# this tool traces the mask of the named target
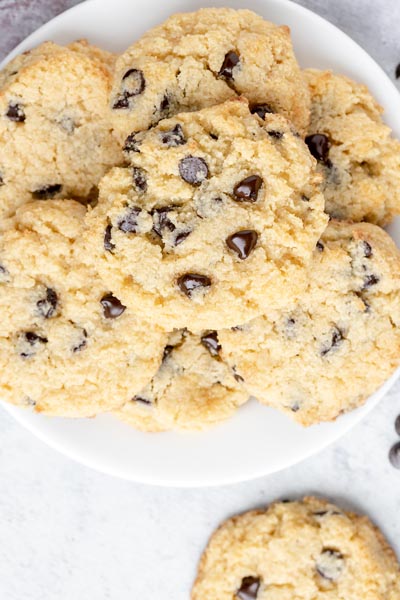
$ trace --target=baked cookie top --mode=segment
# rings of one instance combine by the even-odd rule
[[[121,409],[113,414],[136,428],[148,431],[179,430],[199,430],[207,428],[232,416],[239,406],[247,401],[248,395],[235,378],[235,374],[224,364],[219,355],[220,347],[216,331],[205,331],[198,335],[193,334],[186,330],[181,330],[171,333],[164,351],[163,361],[157,373],[146,387]]]
[[[340,413],[353,409],[365,401],[394,371],[400,363],[400,255],[391,238],[379,227],[368,223],[353,224],[331,221],[317,246],[309,271],[309,283],[304,295],[289,310],[277,311],[274,317],[260,317],[238,328],[219,331],[223,357],[243,378],[246,389],[264,403],[282,410],[304,425],[335,419]]]
[[[85,208],[79,203],[69,200],[50,200],[46,202],[32,202],[18,209],[14,218],[10,219],[0,241],[0,304],[2,315],[0,326],[0,398],[17,405],[33,407],[36,411],[59,416],[90,416],[120,406],[144,387],[158,369],[167,337],[154,324],[148,325],[138,320],[134,312],[126,309],[116,296],[99,281],[96,274],[77,259],[76,246],[81,237]]]
[[[390,128],[382,122],[382,110],[364,85],[359,84],[346,77],[327,71],[309,70],[303,71],[310,87],[312,101],[311,120],[307,140],[312,154],[318,159],[319,169],[324,177],[324,193],[326,200],[326,208],[332,217],[357,221],[368,221],[382,225],[387,224],[395,215],[400,213],[400,142],[392,137]]]
[[[110,167],[121,163],[122,157],[119,145],[113,135],[109,118],[108,103],[111,85],[111,66],[114,61],[113,55],[89,45],[83,40],[63,48],[49,41],[15,58],[5,68],[0,74],[0,217],[12,215],[17,206],[32,200],[74,196],[84,200],[94,194],[98,181]]]
[[[111,98],[112,120],[122,142],[132,131],[145,130],[154,125],[161,119],[186,111],[196,110],[223,102],[239,94],[248,98],[253,110],[263,114],[267,112],[279,112],[291,120],[300,133],[305,133],[309,122],[310,99],[308,90],[294,55],[288,26],[279,27],[265,20],[249,10],[236,10],[228,8],[206,8],[196,12],[173,15],[162,24],[150,30],[122,54],[117,61]]]
[[[125,153],[132,166],[124,169],[114,169],[102,179],[98,206],[88,213],[87,222],[88,259],[93,261],[103,278],[125,303],[147,319],[153,319],[168,329],[187,327],[193,331],[237,325],[276,306],[282,306],[305,285],[305,269],[327,220],[314,159],[284,117],[267,113],[264,120],[250,112],[246,100],[235,100],[196,112],[184,113],[163,121],[148,131],[130,137],[125,146]]]
[[[265,510],[255,510],[230,518],[213,534],[199,564],[198,576],[192,591],[192,600],[295,600],[325,600],[329,599],[364,600],[397,600],[400,596],[400,568],[394,553],[380,532],[367,517],[343,511],[325,500],[314,498],[306,498],[302,501],[274,503]]]

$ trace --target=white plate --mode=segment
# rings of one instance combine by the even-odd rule
[[[169,486],[200,486],[224,484],[254,478],[283,469],[317,452],[340,437],[352,427],[378,403],[395,380],[396,374],[360,409],[340,418],[335,422],[304,429],[277,412],[252,402],[242,408],[233,419],[206,433],[182,434],[169,433],[149,434],[138,432],[109,416],[103,415],[95,419],[75,420],[51,419],[7,405],[6,410],[35,435],[54,448],[79,462],[109,474],[136,481]],[[313,13],[287,0],[215,0],[209,4],[201,0],[90,0],[60,15],[31,35],[11,53],[7,60],[16,54],[49,39],[63,44],[82,37],[113,51],[121,51],[146,30],[175,12],[193,10],[206,6],[223,6],[228,4],[235,8],[251,8],[274,23],[290,25],[298,58],[303,67],[332,68],[367,84],[380,103],[385,107],[385,119],[400,137],[400,99],[396,89],[382,70],[358,45],[337,28]],[[400,223],[391,227],[392,236],[400,243]]]

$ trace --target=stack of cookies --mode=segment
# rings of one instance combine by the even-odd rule
[[[252,396],[305,425],[331,420],[363,403],[400,364],[400,253],[383,228],[400,210],[400,145],[381,118],[381,110],[365,87],[334,73],[299,69],[287,27],[278,27],[247,10],[207,9],[171,17],[117,57],[80,41],[64,47],[49,42],[14,59],[0,74],[0,304],[3,315],[0,327],[1,399],[53,416],[86,417],[109,411],[140,430],[203,429],[229,417]]]

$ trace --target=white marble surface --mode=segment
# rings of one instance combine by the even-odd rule
[[[387,456],[390,447],[397,439],[394,429],[394,419],[400,412],[400,381],[376,410],[338,443],[317,456],[281,473],[252,482],[227,487],[198,490],[159,489],[116,480],[89,470],[59,455],[45,446],[14,422],[4,411],[0,412],[0,596],[6,600],[107,600],[187,600],[197,561],[208,536],[219,522],[234,513],[265,504],[279,497],[296,497],[312,493],[325,495],[342,504],[369,514],[383,530],[400,556],[400,472],[390,466]],[[396,0],[335,0],[301,0],[301,4],[313,9],[344,29],[373,55],[391,76],[400,58],[398,35],[400,20],[400,3]],[[15,2],[0,0],[0,53],[5,54],[18,41],[54,14],[77,1],[24,0]]]

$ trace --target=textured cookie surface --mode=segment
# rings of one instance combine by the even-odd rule
[[[17,405],[33,407],[36,411],[62,416],[90,416],[122,405],[145,385],[158,369],[167,337],[155,327],[139,322],[133,312],[123,306],[97,278],[96,274],[76,259],[75,247],[81,236],[85,209],[81,204],[68,200],[50,200],[46,202],[33,202],[19,208],[14,218],[10,219],[0,241],[0,304],[2,316],[0,327],[0,398]]]
[[[357,221],[364,220],[383,225],[389,222],[395,215],[400,213],[400,142],[392,137],[390,128],[384,124],[381,117],[382,109],[371,96],[367,88],[343,76],[333,74],[327,71],[305,70],[305,76],[309,83],[312,100],[311,122],[307,140],[314,155],[318,160],[320,170],[324,177],[324,190],[327,211],[335,218]]]
[[[274,26],[251,11],[224,9],[203,9],[198,12],[174,15],[161,25],[149,31],[117,60],[111,103],[113,123],[122,140],[133,131],[147,129],[161,119],[190,110],[196,110],[222,102],[238,95],[246,96],[255,110],[262,112],[269,111],[282,113],[293,122],[299,132],[305,133],[309,119],[309,93],[294,56],[288,28]]]
[[[378,227],[369,223],[353,224],[332,221],[318,244],[309,273],[309,284],[304,296],[289,310],[277,312],[274,318],[259,317],[239,329],[219,331],[219,336],[224,358],[245,380],[245,387],[262,402],[282,410],[301,423],[306,425],[336,418],[340,413],[357,407],[386,380],[400,363],[400,254],[390,237]]]
[[[287,121],[279,115],[266,115],[265,120],[251,114],[245,100],[232,100],[224,104],[164,120],[158,126],[131,138],[124,150],[133,168],[114,169],[101,181],[99,204],[87,215],[88,260],[93,260],[104,280],[123,300],[146,318],[161,323],[168,330],[188,326],[192,331],[237,325],[275,306],[285,304],[304,284],[304,265],[308,262],[326,222],[315,164],[304,143],[293,133]]]
[[[343,511],[326,501],[314,498],[306,498],[302,501],[273,504],[265,510],[256,510],[229,519],[214,533],[200,562],[198,574],[192,593],[192,600],[359,600],[397,600],[400,596],[400,571],[397,559],[378,529],[365,517]]]
[[[235,375],[219,358],[219,343],[216,331],[207,331],[197,336],[187,331],[181,330],[170,334],[164,353],[164,358],[160,369],[147,386],[120,410],[115,412],[116,416],[137,428],[149,431],[157,431],[173,429],[199,430],[212,426],[229,417],[248,399],[248,395],[236,380]]]
[[[112,133],[109,119],[108,102],[111,84],[111,67],[114,57],[82,41],[73,43],[70,47],[63,47],[47,42],[33,50],[17,57],[7,65],[0,75],[0,216],[10,216],[17,206],[32,200],[65,197],[74,197],[85,199],[93,194],[99,180],[110,167],[120,163],[122,158],[118,144]]]

